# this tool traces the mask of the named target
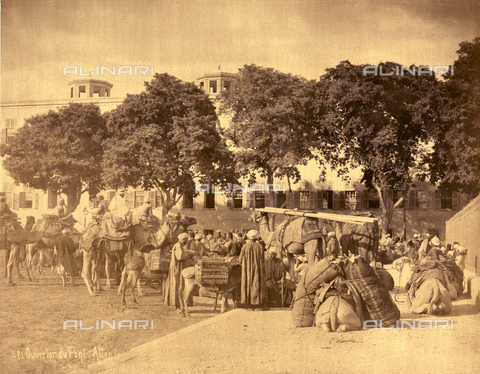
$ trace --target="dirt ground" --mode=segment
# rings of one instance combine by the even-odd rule
[[[61,373],[78,370],[103,359],[126,352],[135,347],[219,314],[220,307],[213,313],[213,299],[195,297],[195,312],[190,319],[183,318],[169,307],[163,305],[160,291],[150,288],[143,288],[145,295],[138,298],[139,306],[133,307],[131,293],[127,293],[126,300],[128,309],[124,309],[121,302],[121,295],[116,294],[116,289],[106,290],[99,296],[89,296],[81,277],[76,277],[76,288],[69,283],[62,288],[61,277],[44,268],[45,274],[41,276],[34,270],[36,279],[32,282],[19,279],[15,269],[13,275],[16,287],[7,287],[4,278],[0,283],[0,292],[2,299],[0,306],[0,373]],[[105,320],[109,322],[123,320],[153,320],[154,328],[146,330],[140,329],[136,330],[122,329],[114,331],[107,327],[103,330],[63,330],[63,321],[68,320],[80,320],[84,320],[83,327],[93,326],[96,320]],[[5,250],[0,252],[1,273],[3,278]],[[26,276],[25,269],[20,269],[22,275]],[[104,278],[101,283],[105,285]],[[38,354],[44,354],[41,358]]]
[[[397,304],[402,314],[402,321],[450,320],[448,329],[414,329],[372,330],[343,333],[327,333],[315,328],[293,329],[290,309],[274,309],[265,312],[237,309],[222,315],[212,312],[213,299],[196,297],[191,319],[185,319],[162,305],[159,291],[145,289],[146,296],[139,298],[140,307],[123,310],[120,298],[113,289],[100,296],[90,297],[83,286],[62,288],[59,276],[47,273],[36,282],[17,281],[17,287],[6,287],[4,283],[0,283],[3,301],[0,311],[2,323],[0,327],[1,343],[0,361],[4,364],[1,372],[12,373],[66,372],[79,373],[147,373],[151,372],[180,373],[381,373],[389,372],[456,373],[480,373],[480,347],[477,340],[480,335],[480,315],[472,300],[464,296],[455,301],[452,313],[444,317],[422,317],[409,313],[404,302],[405,296],[399,287]],[[81,318],[91,324],[95,320],[145,319],[154,321],[154,330],[62,331],[62,321]],[[65,352],[65,358],[32,358],[32,352]],[[398,276],[395,270],[390,270],[396,281]],[[25,357],[28,349],[30,358]]]

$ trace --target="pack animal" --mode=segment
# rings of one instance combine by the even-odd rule
[[[219,286],[214,308],[216,311],[218,293],[220,293],[222,297],[221,306],[221,314],[229,310],[227,297],[229,292],[232,292],[232,300],[235,309],[236,307],[236,296],[240,294],[241,282],[241,265],[235,265],[230,268],[227,284]],[[192,297],[196,285],[195,276],[195,268],[192,266],[185,268],[182,272],[179,290],[180,298],[180,312],[185,317],[190,317],[190,313],[186,302]]]

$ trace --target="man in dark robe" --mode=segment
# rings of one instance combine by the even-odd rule
[[[75,245],[73,240],[70,236],[70,230],[64,229],[61,236],[57,240],[55,244],[55,252],[57,260],[57,270],[58,274],[62,277],[63,286],[66,285],[65,281],[65,277],[67,273],[70,275],[72,281],[72,285],[75,286],[74,276],[76,272],[76,268],[74,262],[73,256],[76,250]]]
[[[187,250],[187,244],[189,237],[188,233],[183,233],[178,236],[178,241],[172,249],[171,259],[168,276],[164,301],[164,305],[175,307],[175,309],[180,310],[180,304],[179,297],[183,297],[179,293],[178,289],[179,289],[181,278],[181,274],[183,269],[191,265],[190,260],[190,256]]]
[[[266,274],[265,269],[265,263],[264,250],[262,246],[258,241],[258,234],[256,230],[250,230],[247,234],[247,239],[246,243],[242,248],[239,260],[242,267],[241,294],[241,303],[247,307],[252,309],[255,307],[261,307],[265,310],[268,309],[266,305],[267,299]]]

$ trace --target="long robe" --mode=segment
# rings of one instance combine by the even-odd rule
[[[61,235],[57,240],[55,244],[57,259],[57,272],[61,275],[67,273],[71,275],[76,275],[77,270],[74,262],[73,255],[76,249],[73,241],[69,236]]]
[[[241,293],[241,303],[249,305],[261,305],[267,302],[267,296],[266,277],[265,264],[264,249],[260,243],[249,240],[242,248],[240,256],[240,260],[242,268]]]
[[[332,255],[338,255],[340,251],[338,239],[335,237],[331,237],[327,243],[325,257]]]
[[[187,256],[186,247],[177,242],[174,246],[172,250],[171,260],[169,270],[166,286],[164,301],[164,305],[171,306],[175,306],[176,308],[180,308],[179,295],[178,289],[180,284],[181,278],[181,274],[183,270],[189,264],[185,263],[189,260],[184,260]]]

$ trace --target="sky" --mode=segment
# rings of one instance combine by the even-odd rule
[[[480,7],[477,0],[255,0],[111,0],[1,0],[1,102],[53,100],[69,98],[68,82],[82,77],[64,73],[64,68],[70,66],[82,67],[83,72],[94,71],[96,66],[152,66],[155,73],[168,73],[186,81],[194,81],[203,74],[217,71],[236,72],[245,64],[253,64],[303,76],[309,79],[317,79],[329,68],[344,60],[357,64],[376,64],[390,60],[405,65],[449,65],[455,61],[459,43],[480,36]],[[116,76],[106,73],[103,77],[94,75],[90,78],[106,80],[113,84],[112,96],[120,97],[141,92],[145,81],[152,80],[151,76]]]

